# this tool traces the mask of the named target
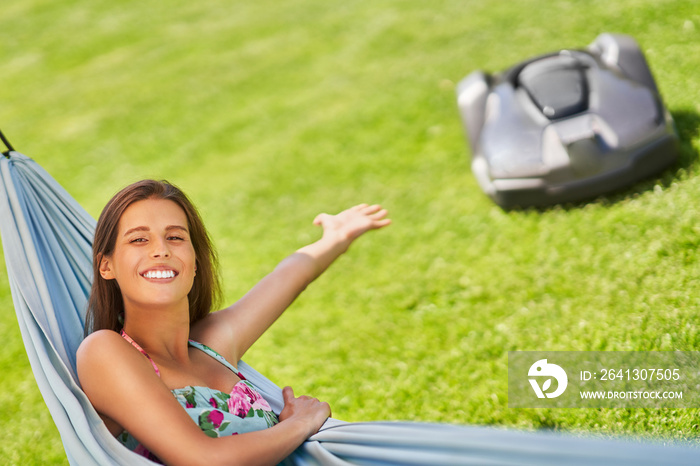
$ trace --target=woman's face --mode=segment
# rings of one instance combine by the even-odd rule
[[[189,233],[187,218],[184,211],[173,201],[160,199],[146,199],[132,204],[125,210],[119,222],[117,238],[112,256],[103,258],[100,267],[100,274],[105,279],[116,279],[124,300],[125,309],[188,305],[187,296],[192,287],[196,268],[195,254]]]

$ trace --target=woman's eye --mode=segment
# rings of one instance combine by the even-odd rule
[[[147,240],[144,238],[135,238],[131,240],[130,239],[130,243],[137,243],[144,242]]]
[[[179,236],[171,236],[166,239],[171,240],[177,240],[182,241],[185,239]]]

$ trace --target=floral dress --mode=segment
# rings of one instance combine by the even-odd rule
[[[217,352],[203,344],[189,340],[189,345],[199,349],[217,360],[232,371],[241,379],[228,394],[208,387],[198,386],[189,386],[172,390],[174,396],[183,408],[206,435],[214,438],[262,430],[273,426],[278,423],[278,419],[265,399],[260,395],[252,384],[231,364]],[[126,447],[154,461],[160,461],[125,430],[117,437]],[[121,335],[148,358],[156,372],[160,376],[159,370],[153,361],[140,346],[122,330]]]

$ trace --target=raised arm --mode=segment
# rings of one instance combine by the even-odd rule
[[[323,235],[318,241],[301,248],[280,262],[278,266],[238,301],[228,308],[210,315],[200,328],[195,327],[194,339],[201,338],[208,341],[236,361],[240,359],[247,350],[272,324],[308,285],[320,275],[341,255],[348,249],[352,242],[367,231],[382,228],[392,223],[386,217],[387,211],[378,205],[361,204],[334,215],[322,213],[315,218],[313,223],[323,228]]]

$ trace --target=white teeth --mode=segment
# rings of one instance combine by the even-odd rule
[[[175,272],[171,270],[158,270],[156,271],[149,271],[142,275],[146,278],[153,279],[161,279],[174,278],[175,276]]]

